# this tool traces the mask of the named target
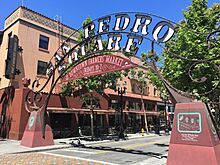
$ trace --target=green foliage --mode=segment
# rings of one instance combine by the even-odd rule
[[[72,85],[69,81],[68,83],[62,85],[61,90],[61,95],[64,96],[71,96],[73,91],[72,92],[73,88],[72,90]]]
[[[215,57],[219,56],[220,49],[219,45],[210,49],[207,48],[206,38],[209,33],[210,32],[220,28],[219,26],[220,16],[220,4],[213,4],[211,8],[207,8],[207,0],[193,0],[191,6],[189,6],[187,10],[183,10],[183,12],[185,19],[181,21],[181,26],[177,26],[175,35],[169,42],[165,44],[166,50],[163,51],[164,62],[164,66],[162,69],[163,76],[170,81],[172,85],[181,90],[200,94],[210,90],[215,86],[219,78],[218,76],[219,72],[214,64],[220,66],[220,60],[218,59],[211,62],[213,63],[202,63],[195,66],[191,68],[192,77],[194,80],[194,82],[190,79],[189,74],[189,70],[193,63],[192,61],[180,59],[183,57],[187,59],[206,60]],[[219,91],[215,90],[213,93],[199,99],[211,100],[213,101],[219,98]],[[179,56],[178,58],[172,54],[175,54]],[[207,80],[203,81],[200,80]],[[220,43],[217,44],[220,45]]]
[[[63,85],[62,89],[62,93],[66,93],[63,95],[71,95],[71,92],[69,91],[73,91],[75,87],[76,83],[77,85],[77,87],[81,87],[81,88],[85,89],[90,92],[94,90],[101,93],[107,88],[114,89],[116,88],[116,80],[122,77],[122,71],[117,71],[113,72],[100,75],[92,76],[87,78],[83,78],[75,80],[73,82],[66,84]],[[87,51],[87,53],[90,53],[97,49],[94,38],[91,38],[88,43],[89,44],[85,44],[85,48]],[[78,39],[79,43],[80,42],[84,40],[84,33],[83,31],[79,31],[80,35]],[[83,26],[84,26],[90,23],[93,20],[89,17],[83,22]],[[90,36],[94,36],[95,32],[94,29],[90,34]],[[107,41],[103,41],[103,46],[106,47],[107,45]],[[73,90],[70,90],[69,84],[73,84],[72,85]],[[79,58],[82,57],[79,53]],[[127,73],[125,72],[124,72],[125,74]]]
[[[81,100],[84,102],[86,107],[91,109],[100,108],[100,100],[96,97],[92,95],[92,94],[91,92],[89,96],[89,94],[84,94],[80,96]]]
[[[157,90],[161,91],[165,91],[165,89],[162,81],[150,68],[147,74],[150,81],[157,89]],[[158,62],[160,60],[158,56],[154,51],[151,50],[146,53],[142,53],[141,55],[141,59],[143,63],[144,62],[148,61],[152,63],[153,62]],[[161,72],[162,72],[161,67],[158,67],[158,68],[160,71]],[[145,66],[148,66],[148,64],[145,64]]]

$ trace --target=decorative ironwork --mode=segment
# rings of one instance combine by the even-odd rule
[[[39,78],[34,81],[32,86],[32,90],[28,92],[26,99],[26,107],[27,111],[37,110],[43,112],[44,116],[43,120],[44,126],[42,131],[44,136],[46,120],[47,112],[47,107],[53,90],[60,79],[63,78],[70,69],[86,59],[102,54],[109,54],[109,52],[121,52],[126,54],[130,56],[136,55],[138,49],[137,45],[141,45],[143,39],[148,41],[153,44],[156,44],[162,48],[165,49],[162,43],[167,41],[171,38],[174,33],[174,25],[182,26],[176,23],[164,18],[154,15],[146,13],[126,12],[128,13],[116,13],[112,14],[96,19],[84,26],[79,29],[70,35],[68,39],[59,47],[53,56],[50,60],[47,68],[47,72],[48,78],[46,82],[39,91],[34,91],[34,87],[39,85]],[[158,75],[158,77],[162,80],[170,95],[173,103],[182,102],[192,102],[194,95],[178,90],[171,85],[167,80],[165,80],[157,68],[156,63],[155,57],[152,57],[153,60],[150,62],[146,61],[147,66],[143,65],[139,67],[150,68]],[[210,64],[214,60],[220,57],[220,56],[209,59],[204,60],[188,59],[180,56],[172,52],[169,52],[173,55],[181,59],[186,60],[193,62],[193,63],[189,70],[189,76],[191,77],[192,81],[200,83],[204,82],[208,79],[205,77],[198,79],[193,78],[192,73],[195,66],[199,64],[204,63]],[[76,35],[81,29],[84,29],[85,35],[85,39],[77,44],[71,48],[69,43],[71,37]],[[146,37],[148,34],[147,30],[149,25],[152,21],[151,17],[155,17],[162,20],[156,24],[153,30],[152,35],[153,39]],[[215,45],[214,41],[213,36],[218,36],[219,30],[210,33],[207,38],[208,47],[211,48]],[[46,98],[42,101],[42,95],[41,93],[51,80],[51,87],[49,92]],[[121,48],[119,43],[122,39],[122,35],[127,36],[127,41],[125,48]],[[90,46],[92,40],[96,40],[96,49],[92,52],[86,51]],[[96,20],[99,24],[99,28],[97,34],[90,35],[90,32],[95,29],[96,24],[94,23]],[[128,28],[130,25],[130,18],[129,14],[131,14],[135,21],[132,28]],[[108,37],[108,43],[106,48],[102,44],[102,38]],[[115,23],[114,28],[110,29],[109,24],[114,15]],[[168,26],[166,32],[160,37],[159,33],[164,26]],[[55,79],[55,73],[57,71],[59,72],[59,76]],[[202,94],[204,95],[213,91],[212,90]],[[141,31],[139,31],[139,27],[142,27]],[[52,61],[57,61],[54,65]],[[65,61],[69,61],[68,65]],[[214,89],[220,84],[218,83]],[[219,68],[217,65],[215,69]],[[132,46],[135,49],[131,49]],[[63,52],[61,54],[57,52]]]

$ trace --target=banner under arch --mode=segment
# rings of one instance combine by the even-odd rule
[[[75,66],[66,74],[62,80],[62,82],[67,82],[73,80],[75,80],[81,78],[93,76],[120,70],[137,67],[137,64],[135,64],[129,59],[127,59],[123,57],[111,54],[106,54],[104,55],[94,56],[82,62]]]

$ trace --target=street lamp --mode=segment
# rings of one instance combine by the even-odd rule
[[[93,105],[92,100],[93,102],[93,98],[90,98],[90,108],[89,106],[91,113],[90,112],[91,126],[91,139],[93,142],[94,138],[94,113],[95,105]]]
[[[124,86],[125,87],[120,86],[122,87],[118,87],[117,90],[118,94],[120,97],[120,105],[121,103],[120,112],[120,127],[118,135],[119,138],[123,138],[124,139],[125,138],[124,134],[124,130],[123,117],[123,93],[124,95],[126,91],[126,87]]]
[[[85,96],[85,103],[89,105],[86,106],[90,109],[90,118],[91,124],[90,122],[91,128],[91,139],[93,142],[94,138],[94,110],[97,104],[97,101],[94,97],[92,91],[90,91],[90,96]]]

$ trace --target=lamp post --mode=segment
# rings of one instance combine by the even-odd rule
[[[91,114],[90,112],[91,126],[91,139],[93,142],[94,138],[94,113],[95,105],[92,104],[92,99],[94,98],[91,98],[90,101],[90,106]]]
[[[89,101],[90,102],[86,104],[89,104],[87,106],[90,110],[90,119],[91,123],[90,121],[91,129],[91,139],[93,142],[94,138],[94,110],[96,106],[97,102],[94,97],[92,93],[92,91],[90,91],[90,96],[87,97],[87,99],[85,98],[86,99],[85,102]]]
[[[126,87],[119,87],[117,88],[118,94],[120,97],[120,105],[121,103],[120,112],[120,128],[118,136],[120,138],[125,138],[124,134],[124,130],[123,117],[123,93],[124,95],[126,91]]]

